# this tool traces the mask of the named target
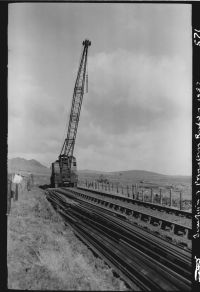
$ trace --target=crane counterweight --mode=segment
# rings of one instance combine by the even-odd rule
[[[73,155],[78,125],[82,103],[83,96],[85,83],[86,83],[86,90],[87,86],[88,78],[86,72],[88,52],[88,48],[91,44],[91,40],[85,39],[82,44],[83,48],[81,56],[81,60],[79,66],[77,76],[75,83],[69,120],[67,135],[64,141],[61,152],[57,160],[51,164],[51,170],[52,168],[51,177],[51,187],[66,186],[77,186],[78,179],[77,172],[77,168],[76,159]]]

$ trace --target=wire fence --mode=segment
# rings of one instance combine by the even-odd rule
[[[156,188],[144,187],[138,184],[132,184],[126,185],[118,183],[103,182],[95,181],[81,180],[78,182],[78,186],[101,191],[106,193],[118,195],[127,197],[132,199],[155,204],[164,205],[181,210],[190,210],[192,207],[192,203],[190,199],[183,199],[183,191],[176,191],[171,188]]]

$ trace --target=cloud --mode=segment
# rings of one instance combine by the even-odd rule
[[[89,70],[89,93],[84,95],[74,154],[77,156],[79,168],[86,168],[107,170],[142,169],[171,173],[191,173],[191,98],[192,94],[191,51],[191,26],[189,5],[135,4],[78,5],[72,5],[64,3],[45,5],[47,4],[29,4],[11,5],[9,23],[9,91],[8,148],[10,154],[27,158],[35,158],[47,164],[56,159],[66,136],[70,107],[82,41],[86,36],[93,42],[89,52],[88,66]]]
[[[84,98],[77,138],[76,151],[80,164],[95,169],[96,164],[101,169],[111,170],[116,169],[144,169],[167,173],[181,173],[181,169],[191,169],[191,145],[190,141],[191,131],[191,100],[192,92],[190,80],[191,72],[187,70],[185,61],[178,57],[170,58],[164,56],[157,58],[147,55],[131,53],[123,50],[119,50],[112,53],[101,53],[90,58],[89,67],[89,93]]]
[[[49,152],[56,153],[59,151],[64,140],[62,136],[64,133],[64,126],[66,122],[66,118],[67,114],[61,102],[56,102],[56,97],[52,95],[47,95],[42,87],[38,85],[32,76],[28,75],[20,75],[14,76],[13,72],[10,69],[9,76],[9,85],[8,89],[9,93],[8,106],[8,147],[10,153],[25,153],[26,156],[29,153],[41,154],[41,153],[45,154]]]
[[[119,50],[111,54],[102,53],[90,58],[89,69],[89,95],[84,98],[84,109],[88,114],[83,122],[87,125],[91,121],[95,126],[100,127],[107,133],[123,134],[132,130],[149,130],[153,127],[155,129],[165,123],[166,119],[171,122],[178,116],[181,115],[191,109],[191,98],[190,72],[186,72],[184,61],[178,58],[168,58],[164,57],[156,58],[152,58],[151,56],[131,53],[123,50]]]

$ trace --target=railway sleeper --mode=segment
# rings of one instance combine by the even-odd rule
[[[84,197],[88,200],[92,198],[97,204],[102,204],[100,205],[108,206],[108,208],[113,209],[118,212],[122,214],[127,215],[126,218],[130,221],[134,222],[134,224],[139,225],[144,228],[154,232],[168,238],[170,240],[176,236],[177,240],[174,241],[178,242],[185,242],[187,243],[183,243],[189,247],[191,247],[191,240],[189,240],[191,236],[189,229],[176,225],[175,223],[167,222],[164,220],[157,218],[151,216],[147,214],[143,214],[125,207],[115,204],[109,200],[110,201],[104,201],[104,200],[85,195]],[[83,194],[77,194],[80,196]]]
[[[154,232],[157,234],[161,235],[167,239],[176,243],[180,243],[184,246],[186,246],[191,249],[191,241],[189,237],[188,238],[189,230],[186,228],[184,228],[175,224],[171,223],[166,224],[166,222],[161,220],[157,220],[149,216],[142,214],[138,213],[140,214],[135,214],[135,217],[130,216],[128,217],[129,221],[131,221],[135,224]]]

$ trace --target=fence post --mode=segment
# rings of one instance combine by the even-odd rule
[[[162,206],[162,189],[160,189],[160,203]]]
[[[12,182],[11,181],[9,182],[8,183],[7,198],[7,214],[11,213],[10,212],[11,206],[11,186]]]
[[[127,195],[129,198],[129,188],[127,184]]]
[[[153,189],[151,187],[151,203],[153,203]]]
[[[122,195],[123,193],[123,185],[122,187]]]
[[[182,191],[180,191],[180,210],[182,210]]]
[[[142,188],[142,201],[144,201],[144,192]]]
[[[17,182],[15,188],[14,201],[16,201],[18,200],[18,185]]]
[[[136,191],[134,190],[136,190],[134,185],[132,185],[133,195],[133,199],[137,198],[136,197]]]
[[[117,185],[117,194],[118,192],[118,183]]]
[[[137,182],[134,187],[135,195],[135,199],[138,199],[138,195]]]
[[[170,187],[170,208],[172,205],[172,192]]]
[[[30,178],[28,176],[27,181],[27,190],[30,191]]]
[[[31,185],[33,188],[34,184],[34,177],[32,173],[31,175]]]

